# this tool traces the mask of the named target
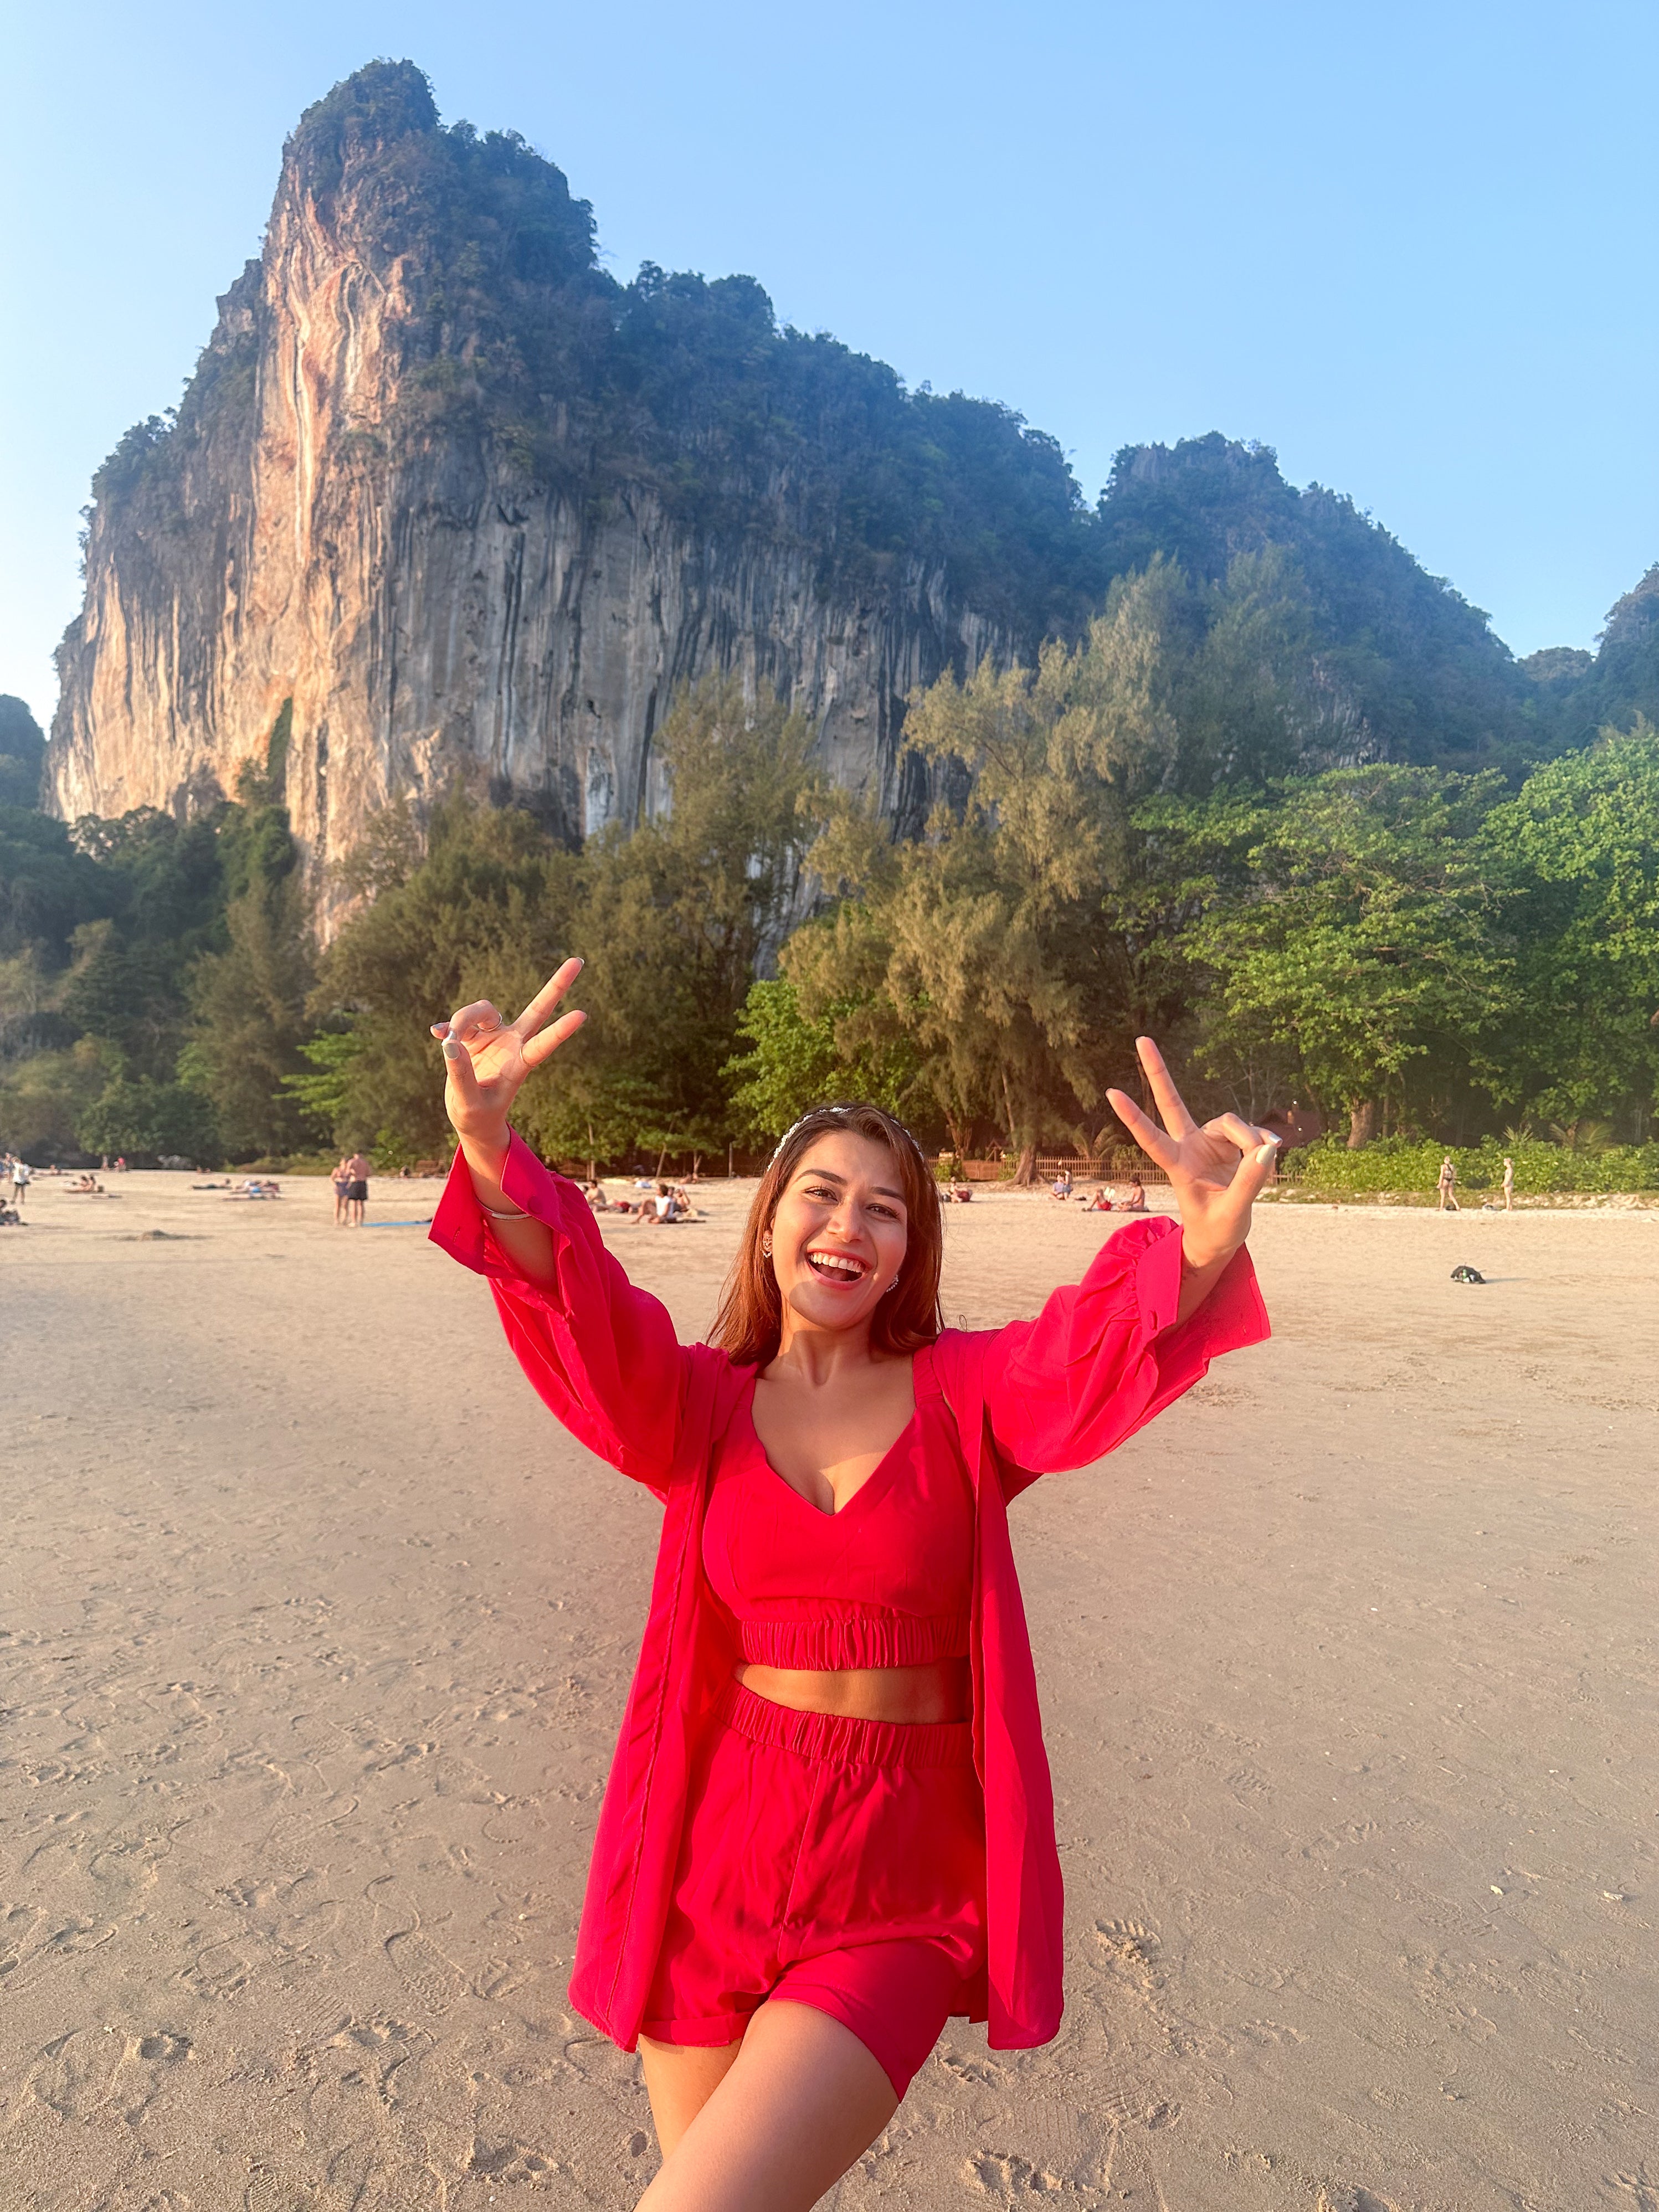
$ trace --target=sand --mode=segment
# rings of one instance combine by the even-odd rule
[[[337,1232],[316,1182],[267,1206],[191,1194],[185,1176],[129,1174],[94,1201],[36,1182],[25,1231],[0,1231],[6,1354],[0,1665],[0,2205],[17,2212],[295,2212],[634,2203],[656,2156],[637,2069],[569,2013],[564,1995],[589,1837],[646,1598],[658,1509],[563,1437],[512,1364],[483,1288],[408,1226]],[[1045,1702],[1068,1895],[1068,2016],[1052,2047],[1010,2055],[955,2023],[885,2136],[832,2199],[839,2209],[1047,2203],[1176,2212],[1514,2212],[1659,2208],[1654,1453],[1659,1215],[1281,1209],[1261,1218],[1255,1249],[1277,1328],[1105,1465],[1039,1484],[1012,1516]],[[1024,1311],[1081,1268],[1108,1225],[1038,1198],[991,1195],[949,1216],[948,1315],[986,1325]],[[703,1223],[606,1233],[689,1334],[705,1325],[748,1187],[713,1185]],[[433,1186],[376,1184],[372,1223],[429,1213]],[[1448,1280],[1461,1261],[1492,1278],[1482,1289]]]

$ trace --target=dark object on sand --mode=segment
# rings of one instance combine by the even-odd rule
[[[1451,1279],[1455,1282],[1466,1284],[1484,1284],[1486,1279],[1476,1269],[1468,1265],[1460,1265],[1451,1271]]]

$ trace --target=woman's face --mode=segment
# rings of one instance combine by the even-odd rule
[[[850,1133],[830,1132],[813,1140],[781,1194],[771,1225],[771,1264],[784,1304],[801,1321],[817,1328],[845,1328],[869,1320],[902,1265],[908,1242],[907,1211],[896,1164],[886,1146]]]

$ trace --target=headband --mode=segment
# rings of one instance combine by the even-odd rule
[[[771,1162],[775,1163],[785,1147],[797,1133],[808,1123],[822,1116],[846,1115],[861,1109],[836,1103],[811,1109],[797,1120],[781,1137],[771,1157]],[[917,1140],[905,1125],[896,1117],[884,1115],[884,1119],[901,1132],[910,1143],[919,1159],[926,1164],[926,1158]]]

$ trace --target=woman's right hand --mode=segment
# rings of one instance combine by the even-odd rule
[[[459,1009],[447,1023],[434,1023],[431,1034],[441,1041],[447,1070],[445,1108],[471,1164],[494,1166],[508,1148],[507,1115],[524,1080],[586,1022],[586,1013],[573,1010],[549,1024],[549,1018],[582,970],[581,959],[567,960],[513,1023],[507,1023],[496,1006],[484,1000]]]

